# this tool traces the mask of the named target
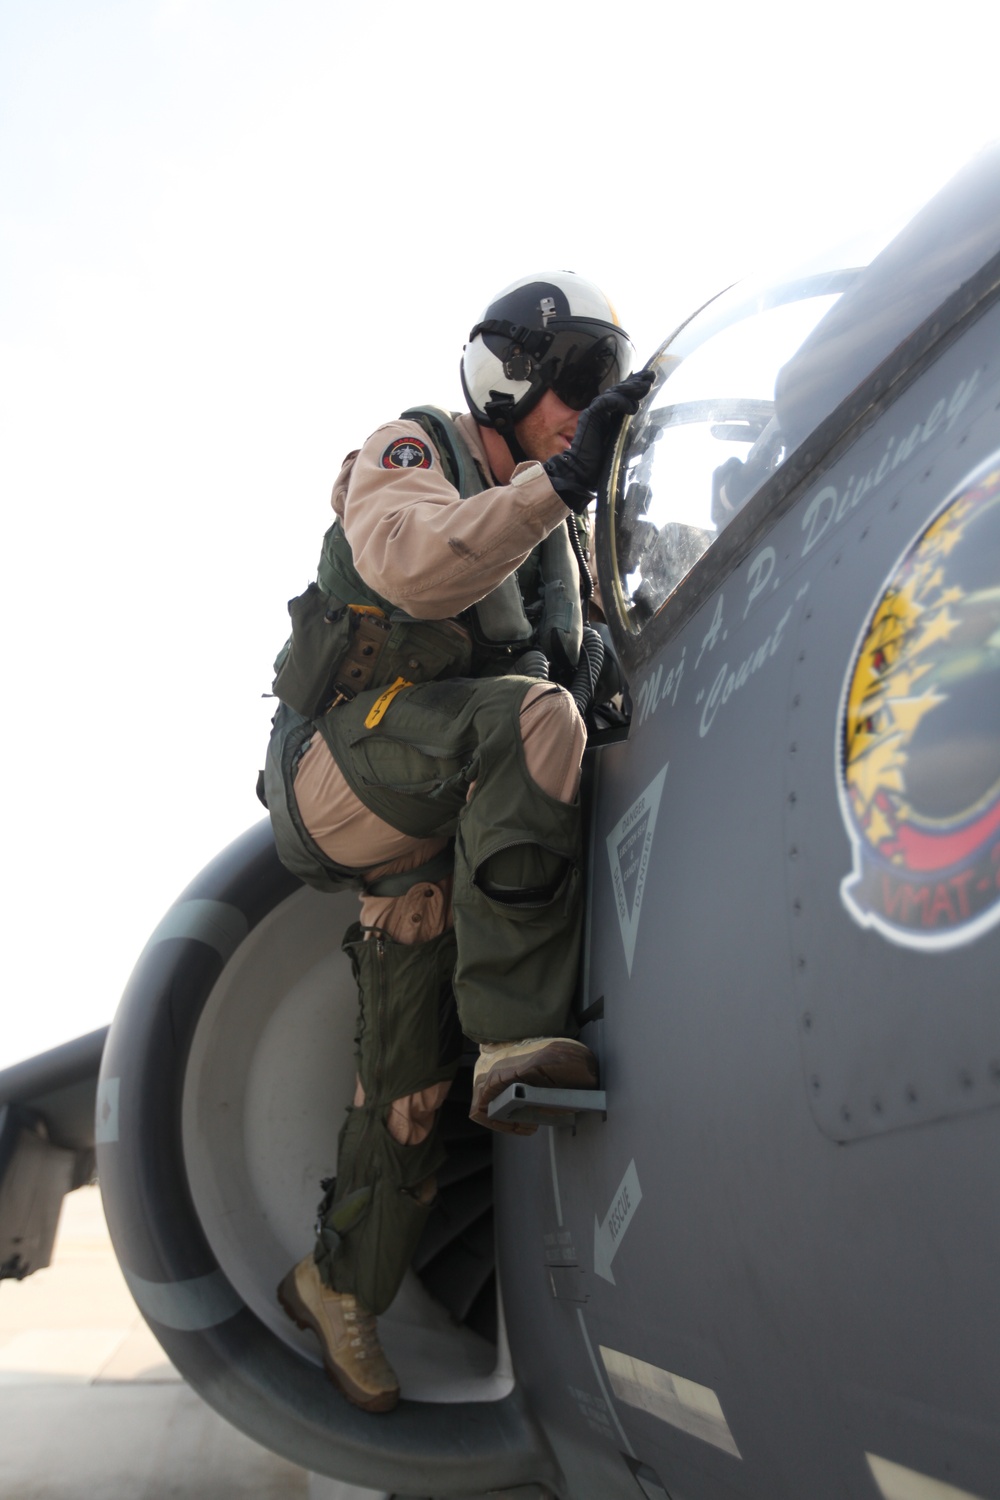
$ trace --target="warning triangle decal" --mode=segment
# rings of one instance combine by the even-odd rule
[[[663,786],[668,768],[666,764],[608,836],[607,845],[620,928],[629,976],[631,972],[648,865]]]

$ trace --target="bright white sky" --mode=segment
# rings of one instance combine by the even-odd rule
[[[1000,14],[991,0],[923,11],[909,0],[844,0],[824,8],[775,0],[585,5],[579,0],[536,0],[529,6],[392,0],[0,0],[0,482],[6,533],[0,556],[7,701],[2,757],[6,862],[1,1066],[106,1023],[150,929],[200,867],[262,813],[253,794],[266,736],[270,663],[286,632],[285,601],[311,579],[339,460],[374,427],[418,400],[459,406],[458,360],[465,335],[493,291],[525,272],[563,266],[593,278],[609,292],[643,359],[689,311],[727,283],[916,206],[997,131],[995,69]]]

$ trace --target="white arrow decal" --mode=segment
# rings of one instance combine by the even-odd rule
[[[616,1285],[611,1264],[642,1196],[634,1160],[630,1164],[615,1195],[611,1208],[603,1224],[599,1224],[596,1215],[594,1222],[594,1266],[596,1274]]]

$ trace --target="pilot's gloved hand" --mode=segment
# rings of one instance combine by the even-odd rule
[[[546,461],[543,466],[559,498],[574,512],[583,514],[595,494],[606,459],[623,417],[635,414],[654,382],[655,371],[646,369],[635,373],[617,385],[600,394],[580,415],[572,444],[567,451]]]

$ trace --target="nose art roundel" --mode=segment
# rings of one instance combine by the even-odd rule
[[[974,940],[1000,920],[1000,450],[966,477],[901,556],[874,605],[850,665],[843,690],[838,761],[841,812],[853,847],[853,872],[841,882],[841,899],[854,919],[898,944],[921,949],[947,948]]]

